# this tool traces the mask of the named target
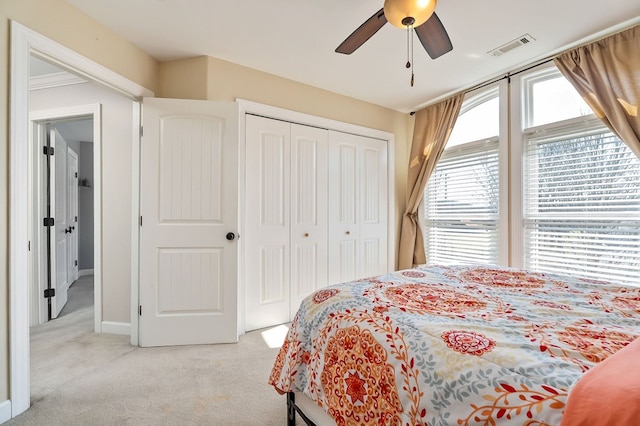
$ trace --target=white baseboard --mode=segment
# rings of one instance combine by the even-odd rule
[[[102,333],[114,334],[121,335],[125,335],[129,336],[131,332],[131,327],[130,323],[111,322],[107,321],[103,321],[101,329]]]
[[[0,424],[6,422],[12,418],[11,403],[10,399],[1,403],[0,404]]]
[[[82,269],[84,270],[79,270],[78,273],[79,277],[89,275],[93,275],[94,273],[94,269]]]

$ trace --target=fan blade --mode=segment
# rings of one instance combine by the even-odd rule
[[[336,48],[335,52],[345,54],[351,54],[361,46],[379,30],[388,21],[384,15],[384,10],[381,9],[359,27]]]
[[[416,33],[420,41],[427,52],[432,59],[435,59],[452,50],[453,47],[450,39],[442,23],[436,14],[434,12],[431,17],[423,24],[415,28]]]

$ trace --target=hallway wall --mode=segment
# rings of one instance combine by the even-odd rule
[[[94,263],[94,204],[93,202],[95,181],[93,173],[93,143],[87,142],[80,142],[79,147],[79,179],[87,179],[89,187],[80,185],[78,193],[78,207],[79,215],[78,226],[79,230],[78,255],[78,265],[80,271],[94,269]]]
[[[102,215],[103,227],[100,231],[102,238],[102,321],[120,324],[130,324],[131,276],[131,224],[132,150],[131,146],[133,127],[132,101],[115,92],[95,83],[84,83],[47,89],[31,91],[29,100],[31,111],[100,103],[102,107],[102,177]],[[87,188],[79,188],[79,205],[81,196]],[[88,148],[80,147],[81,154]],[[82,202],[86,208],[86,199]],[[90,254],[83,252],[83,257]]]

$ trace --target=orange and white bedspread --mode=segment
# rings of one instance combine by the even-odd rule
[[[502,267],[423,267],[328,287],[309,296],[303,301],[275,362],[269,381],[280,392],[302,392],[322,408],[340,425],[467,425],[559,425],[570,388],[586,371],[640,336],[640,288],[610,285],[606,283],[503,268]]]

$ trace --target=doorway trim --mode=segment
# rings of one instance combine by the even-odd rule
[[[29,206],[27,190],[28,175],[27,168],[29,132],[29,110],[28,106],[29,84],[29,61],[31,53],[44,57],[63,67],[115,90],[135,101],[155,95],[151,91],[66,47],[12,20],[11,24],[10,57],[9,150],[9,294],[10,339],[9,343],[11,416],[15,417],[30,407],[30,391],[29,302],[28,269],[28,210]],[[137,290],[138,284],[138,249],[132,252],[131,286]],[[139,191],[139,163],[134,160],[132,166],[132,186]],[[138,220],[139,210],[137,203],[132,206],[132,222]],[[132,149],[139,151],[140,139],[133,136]],[[134,101],[134,126],[137,119],[135,105]],[[132,318],[132,341],[134,333],[134,317]]]
[[[91,117],[93,121],[93,168],[94,172],[93,181],[94,194],[93,195],[94,223],[93,227],[94,255],[94,332],[98,333],[102,332],[102,241],[101,237],[102,221],[102,188],[101,179],[102,175],[101,136],[101,103],[68,107],[57,108],[46,110],[34,111],[30,113],[30,127],[37,123],[76,118]],[[35,182],[29,197],[31,202],[35,202],[35,197],[39,196],[37,186]],[[41,244],[36,245],[32,243],[32,252],[43,248]],[[40,259],[33,258],[33,264],[38,263]]]

